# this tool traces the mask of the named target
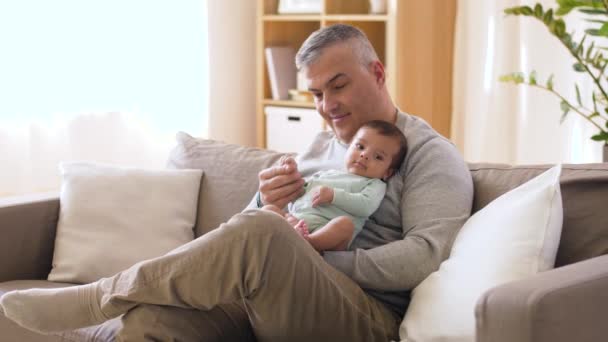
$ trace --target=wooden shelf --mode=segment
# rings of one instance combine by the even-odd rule
[[[357,21],[388,21],[389,17],[388,15],[382,15],[360,14],[350,14],[346,15],[326,15],[322,16],[322,19],[328,21],[337,22],[348,21],[352,22]]]
[[[276,14],[278,15],[265,15],[260,18],[264,21],[285,21],[289,22],[306,21],[320,21],[322,17],[319,15],[280,15]]]
[[[386,84],[393,100],[399,109],[423,118],[440,133],[449,138],[451,121],[452,91],[452,63],[454,27],[457,0],[387,0],[387,14],[369,14],[369,0],[322,0],[323,6],[321,13],[305,14],[277,14],[279,0],[258,0],[257,41],[256,51],[257,59],[256,117],[257,143],[259,147],[266,147],[266,118],[264,114],[264,106],[277,106],[307,108],[316,108],[313,102],[279,101],[271,100],[271,90],[264,55],[264,48],[268,46],[290,46],[297,50],[309,35],[320,28],[339,23],[349,24],[357,27],[366,33],[380,60],[384,64],[387,76]]]
[[[315,108],[315,104],[312,102],[290,101],[292,100],[278,100],[264,99],[263,102],[264,105],[281,106],[291,107],[310,108]]]
[[[389,15],[354,14],[350,14],[342,15],[338,14],[324,15],[317,15],[313,14],[309,15],[294,15],[275,14],[271,15],[265,15],[261,17],[262,21],[280,21],[287,22],[310,21],[330,21],[334,22],[353,21],[378,21],[380,22],[389,20]]]

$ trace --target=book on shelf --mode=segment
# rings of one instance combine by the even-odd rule
[[[271,89],[272,97],[273,100],[287,100],[289,97],[288,89],[294,89],[297,85],[297,70],[295,64],[295,56],[296,52],[293,47],[285,46],[270,46],[265,48],[265,57]]]

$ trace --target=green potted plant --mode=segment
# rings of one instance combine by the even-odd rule
[[[534,7],[526,6],[509,7],[503,12],[508,15],[533,17],[543,23],[552,35],[557,38],[573,57],[573,69],[577,72],[584,73],[592,80],[594,85],[591,94],[581,94],[578,85],[574,83],[574,88],[576,95],[575,101],[569,99],[554,89],[553,74],[544,82],[539,82],[535,71],[526,74],[520,71],[501,76],[500,81],[526,85],[542,89],[551,93],[561,100],[562,122],[569,113],[575,113],[597,128],[597,133],[590,138],[603,144],[603,161],[608,163],[608,78],[606,71],[608,64],[608,56],[604,56],[608,48],[604,43],[608,38],[608,0],[556,0],[558,9],[545,9],[542,5],[537,3]],[[587,15],[586,21],[590,24],[581,40],[574,41],[571,33],[567,32],[566,24],[562,18],[574,10],[579,11]],[[590,97],[592,108],[584,105],[583,99]]]

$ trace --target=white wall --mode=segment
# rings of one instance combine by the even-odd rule
[[[208,0],[209,46],[209,115],[208,138],[244,145],[254,146],[256,142],[255,97],[256,13],[256,1],[250,0]]]

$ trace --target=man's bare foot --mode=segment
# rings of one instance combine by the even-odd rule
[[[304,239],[308,240],[309,234],[308,227],[305,221],[304,220],[300,220],[294,227],[294,228]]]

